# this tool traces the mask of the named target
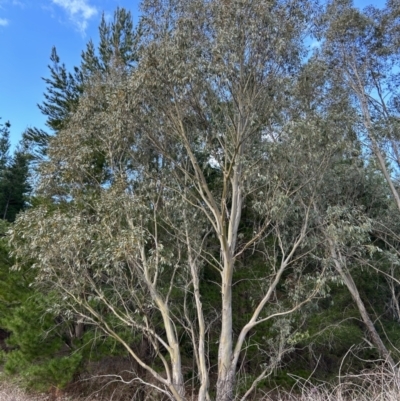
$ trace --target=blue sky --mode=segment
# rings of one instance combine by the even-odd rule
[[[41,77],[47,77],[49,60],[52,46],[56,46],[60,58],[70,69],[75,65],[80,65],[80,53],[85,47],[87,42],[91,37],[96,43],[98,36],[98,27],[103,11],[107,17],[111,17],[116,7],[125,7],[131,11],[136,21],[139,14],[139,0],[0,0],[0,116],[3,122],[9,120],[11,124],[11,139],[13,147],[17,144],[21,137],[22,132],[29,126],[45,129],[45,119],[36,105],[42,102],[45,85]],[[355,6],[364,7],[368,5],[380,6],[384,5],[384,0],[354,0]]]

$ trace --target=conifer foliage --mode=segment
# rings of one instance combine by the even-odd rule
[[[141,30],[134,28],[131,13],[123,8],[117,8],[112,21],[108,23],[103,14],[99,28],[99,44],[96,50],[94,43],[90,40],[81,55],[82,60],[80,66],[75,66],[72,72],[68,71],[66,65],[62,63],[55,47],[51,51],[49,70],[51,76],[43,79],[46,84],[46,91],[44,95],[45,101],[38,106],[47,119],[46,124],[51,132],[36,128],[28,128],[23,135],[23,140],[25,144],[31,151],[34,160],[40,160],[45,156],[50,138],[66,127],[72,115],[76,111],[81,97],[86,87],[90,84],[90,80],[92,76],[107,75],[114,67],[129,71],[137,60],[137,43]]]
[[[28,182],[28,155],[21,149],[17,149],[12,157],[10,153],[9,129],[11,125],[8,122],[0,125],[0,213],[0,218],[10,222],[14,221],[19,211],[23,210],[26,204],[26,197],[30,190],[30,186]]]

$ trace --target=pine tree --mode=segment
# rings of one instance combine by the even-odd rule
[[[137,48],[140,35],[140,28],[134,29],[131,13],[123,8],[117,8],[112,22],[108,24],[103,14],[99,29],[100,41],[97,51],[92,40],[90,40],[81,55],[81,65],[74,67],[72,72],[68,71],[66,65],[62,63],[55,47],[53,47],[50,58],[51,63],[48,67],[50,72],[50,78],[43,78],[46,84],[45,101],[38,106],[41,111],[47,118],[46,124],[50,132],[36,128],[28,128],[23,135],[24,143],[31,153],[32,159],[37,161],[45,157],[50,138],[58,133],[67,126],[70,117],[77,109],[80,98],[94,76],[107,74],[117,65],[123,70],[127,71],[132,68],[137,60]]]
[[[17,149],[12,157],[10,154],[9,128],[12,125],[8,122],[0,126],[0,209],[0,218],[11,222],[15,220],[17,213],[25,207],[25,196],[30,190],[30,186],[28,182],[28,155],[21,149]]]
[[[9,136],[10,134],[9,129],[11,125],[8,121],[4,124],[0,124],[0,173],[1,175],[3,171],[7,165],[9,161],[9,157],[10,143]]]

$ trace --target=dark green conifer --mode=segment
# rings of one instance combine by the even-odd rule
[[[12,125],[8,122],[0,125],[0,219],[6,220],[11,222],[15,220],[17,213],[25,207],[25,196],[30,190],[30,186],[28,182],[28,159],[27,155],[22,149],[18,149],[11,157],[10,152],[9,128]]]
[[[95,75],[108,74],[113,66],[128,70],[133,67],[137,59],[137,47],[140,30],[134,27],[131,13],[123,8],[117,8],[112,22],[108,24],[103,14],[99,29],[100,40],[97,50],[92,40],[90,40],[81,55],[81,65],[73,68],[72,72],[67,69],[66,65],[62,63],[55,47],[52,49],[49,68],[50,78],[43,78],[46,84],[45,101],[38,106],[41,111],[47,118],[46,124],[50,130],[50,133],[38,128],[28,128],[23,135],[24,143],[30,151],[33,161],[39,160],[45,156],[50,138],[66,127],[70,117],[74,112],[79,104],[79,100],[90,80]]]

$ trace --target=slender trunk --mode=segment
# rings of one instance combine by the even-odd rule
[[[9,205],[10,199],[10,197],[7,197],[7,201],[5,207],[4,213],[3,216],[3,220],[5,220],[7,215]]]
[[[347,287],[352,297],[356,304],[365,325],[371,337],[373,343],[376,347],[382,359],[384,359],[394,368],[396,365],[390,353],[384,344],[381,338],[376,330],[374,325],[369,315],[361,298],[356,285],[350,274],[343,269],[342,257],[340,253],[336,252],[335,248],[331,240],[329,240],[330,245],[330,249],[331,255],[333,259],[336,271],[339,273],[343,281]]]
[[[75,338],[77,339],[81,339],[83,335],[84,331],[84,322],[83,318],[78,318],[77,323],[76,321],[74,329],[75,333]]]
[[[168,342],[168,349],[172,373],[172,383],[169,384],[179,396],[178,400],[185,400],[185,389],[182,371],[182,367],[180,349],[179,343],[173,322],[172,323],[171,314],[168,304],[162,299],[150,277],[149,269],[145,252],[144,247],[141,247],[141,254],[145,280],[150,293],[153,300],[161,314]]]
[[[176,337],[174,326],[171,320],[170,315],[169,309],[157,294],[154,298],[157,305],[161,313],[167,337],[168,341],[169,349],[169,353],[171,361],[172,375],[172,385],[176,390],[183,400],[185,397],[185,390],[183,376],[182,371],[182,367],[180,349],[179,343]]]
[[[380,150],[378,145],[374,138],[370,135],[370,137],[372,144],[372,148],[375,155],[377,159],[382,172],[388,184],[393,197],[396,203],[398,209],[400,212],[400,197],[396,189],[388,171],[386,167],[386,163],[381,151]]]
[[[232,204],[229,215],[229,223],[226,231],[222,223],[223,231],[220,236],[221,248],[224,263],[222,274],[222,316],[220,341],[219,346],[218,363],[217,401],[232,401],[236,375],[236,368],[233,363],[232,312],[232,282],[235,259],[235,254],[238,230],[242,211],[243,195],[241,186],[242,172],[240,162],[233,169],[233,177],[231,178],[232,194]],[[238,155],[241,156],[244,147],[241,145],[238,150]]]
[[[364,125],[367,131],[368,136],[371,143],[371,147],[389,187],[397,207],[400,212],[400,197],[386,166],[386,161],[373,132],[373,128],[369,109],[368,105],[368,101],[361,78],[356,68],[353,68],[357,79],[352,85],[360,103],[364,121]],[[336,269],[338,271],[356,303],[363,320],[370,334],[372,341],[377,348],[381,357],[388,361],[392,368],[396,366],[393,359],[376,330],[373,323],[368,314],[362,301],[357,288],[350,274],[342,269],[342,265],[337,256],[341,258],[341,254],[337,255],[332,243],[330,243],[332,257],[333,257]]]
[[[400,320],[400,307],[399,303],[398,296],[396,293],[395,283],[394,282],[391,278],[387,278],[388,284],[391,291],[392,297],[392,308],[394,309],[393,313],[395,320],[399,322]],[[394,270],[394,266],[392,266],[391,269],[391,275],[393,278],[395,274]]]
[[[198,348],[199,360],[200,386],[198,398],[198,401],[204,401],[209,399],[208,391],[209,385],[209,377],[206,360],[205,333],[205,324],[201,300],[200,299],[199,283],[199,279],[197,271],[193,276],[194,293],[195,297],[199,330],[199,339]]]
[[[367,97],[364,90],[361,79],[360,79],[357,71],[355,70],[358,82],[358,85],[355,83],[352,85],[360,103],[364,121],[364,125],[367,131],[369,140],[371,141],[371,146],[373,153],[374,153],[382,172],[388,184],[393,197],[396,203],[398,209],[400,212],[400,197],[398,192],[395,187],[392,179],[386,166],[386,161],[376,140],[374,135],[368,103]]]
[[[219,341],[218,362],[217,401],[229,401],[233,399],[234,376],[234,372],[232,372],[232,290],[233,261],[229,254],[229,250],[225,253],[224,268],[222,278],[222,312],[221,333]]]
[[[197,263],[197,259],[194,257],[190,242],[189,230],[186,218],[186,214],[184,211],[185,220],[186,242],[188,253],[189,262],[193,284],[193,290],[195,299],[199,333],[198,334],[198,367],[200,379],[200,387],[197,401],[205,401],[210,399],[208,391],[209,387],[209,376],[206,358],[206,348],[205,344],[206,328],[200,292],[199,269]],[[194,338],[193,340],[193,347],[196,346]]]

